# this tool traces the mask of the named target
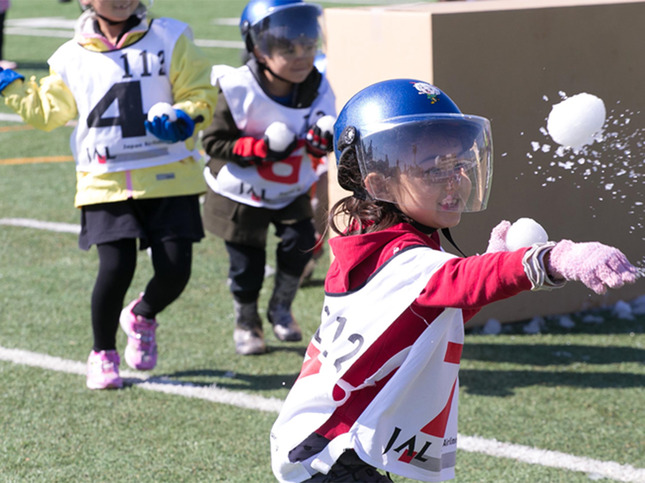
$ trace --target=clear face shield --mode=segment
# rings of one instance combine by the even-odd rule
[[[278,54],[288,60],[300,57],[314,57],[321,47],[322,31],[319,21],[322,12],[319,6],[313,4],[292,5],[287,8],[278,9],[251,27],[250,32],[253,45],[257,47],[263,55],[270,57]]]
[[[484,210],[487,204],[492,174],[492,140],[489,121],[482,117],[457,114],[446,114],[418,120],[407,118],[403,123],[391,122],[362,129],[357,156],[362,176],[369,194],[374,198],[402,206],[427,202],[427,206],[439,211],[454,212],[475,212]]]

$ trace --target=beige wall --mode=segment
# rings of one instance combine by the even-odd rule
[[[529,216],[541,222],[553,239],[569,238],[578,241],[597,240],[620,247],[634,263],[640,262],[645,253],[642,205],[643,193],[642,180],[626,184],[627,175],[618,175],[619,167],[601,167],[586,179],[580,168],[574,171],[549,165],[560,160],[552,152],[533,152],[532,141],[557,146],[540,132],[553,104],[559,101],[559,91],[571,95],[587,91],[603,99],[611,116],[629,111],[630,123],[619,131],[622,138],[630,138],[631,156],[612,146],[613,141],[593,146],[601,153],[592,157],[603,163],[623,164],[645,175],[645,148],[636,145],[639,139],[645,142],[645,60],[642,50],[645,1],[519,0],[494,0],[479,2],[455,2],[372,8],[326,9],[328,76],[338,98],[339,109],[358,89],[387,78],[410,77],[432,82],[449,94],[463,112],[487,117],[492,120],[495,155],[493,187],[488,209],[483,213],[465,214],[453,235],[467,255],[484,251],[491,228],[501,220]],[[529,293],[486,307],[473,323],[484,323],[489,317],[511,322],[539,315],[566,313],[645,295],[645,283],[641,281],[634,285],[599,297],[574,282],[562,290],[548,293]],[[331,170],[331,203],[343,195]],[[612,181],[617,194],[605,188]],[[550,175],[556,182],[546,181]]]

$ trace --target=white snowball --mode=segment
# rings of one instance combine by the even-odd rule
[[[174,109],[171,104],[164,102],[158,102],[151,107],[147,115],[148,121],[152,122],[155,117],[161,117],[165,114],[168,115],[168,119],[172,122],[176,121],[177,117]]]
[[[276,121],[269,125],[265,131],[265,135],[268,140],[270,149],[273,151],[278,152],[284,151],[293,142],[295,135],[286,124]]]
[[[548,241],[548,237],[547,233],[542,226],[531,218],[520,218],[509,227],[506,237],[506,245],[511,252],[521,248],[530,246],[536,243],[544,243]]]
[[[316,122],[316,123],[323,133],[324,132],[333,132],[333,128],[336,120],[335,116],[327,115],[322,117]]]
[[[594,141],[594,136],[600,132],[605,122],[606,112],[603,100],[591,94],[581,93],[568,98],[553,106],[547,120],[547,130],[552,139],[560,145],[577,149]]]

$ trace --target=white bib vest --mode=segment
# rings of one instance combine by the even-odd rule
[[[266,129],[272,122],[279,121],[285,123],[300,139],[298,146],[287,159],[258,166],[242,167],[229,161],[220,171],[215,179],[207,168],[205,172],[206,181],[213,191],[243,204],[274,209],[282,208],[307,191],[318,178],[311,160],[306,151],[303,139],[309,127],[319,118],[325,115],[335,115],[335,97],[325,77],[321,83],[318,95],[311,106],[304,108],[292,108],[284,106],[273,100],[262,90],[249,68],[245,65],[237,69],[226,69],[219,66],[214,66],[212,82],[218,81],[226,99],[236,125],[244,135],[262,139]]]
[[[74,41],[65,42],[49,59],[49,63],[54,71],[59,74],[74,96],[79,114],[78,124],[71,137],[71,148],[79,171],[99,173],[138,169],[170,163],[192,156],[199,158],[199,152],[188,150],[184,142],[170,144],[160,140],[146,131],[144,121],[151,106],[158,102],[173,103],[169,72],[174,46],[181,34],[192,35],[187,25],[174,19],[160,18],[152,21],[149,31],[138,42],[118,50],[105,52],[94,52],[84,48]]]
[[[373,370],[364,382],[354,387],[343,379],[344,375],[411,304],[421,292],[434,272],[454,256],[425,247],[415,247],[398,253],[376,272],[365,285],[355,292],[326,296],[319,331],[310,344],[301,375],[292,388],[272,429],[271,440],[273,472],[280,481],[300,482],[317,472],[326,474],[345,449],[353,448],[361,459],[369,464],[405,477],[423,481],[441,481],[453,478],[457,443],[458,381],[459,362],[464,339],[463,318],[460,310],[447,308],[434,320],[426,322],[428,327],[415,342]],[[388,376],[392,377],[358,417],[349,430],[335,437],[322,451],[302,462],[290,462],[289,453],[326,422],[338,407],[345,403],[350,394]]]

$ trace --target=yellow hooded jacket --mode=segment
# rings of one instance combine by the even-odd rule
[[[75,201],[77,207],[99,203],[123,201],[130,198],[141,199],[198,194],[206,191],[201,161],[190,157],[174,163],[128,171],[112,172],[101,174],[77,171],[77,183]],[[210,82],[211,63],[189,38],[182,34],[176,43],[171,61],[169,74],[174,102],[173,107],[183,110],[192,118],[203,117],[203,121],[196,124],[195,133],[210,124],[217,99],[217,92]],[[50,131],[78,117],[76,102],[72,93],[57,73],[50,69],[50,74],[37,82],[34,76],[28,82],[14,81],[2,91],[6,104],[22,117],[25,122],[38,129]],[[79,18],[74,40],[88,50],[103,52],[116,48],[94,30],[93,12],[88,10]],[[147,32],[151,21],[142,14],[140,23],[123,35],[117,48],[121,48],[137,41]],[[195,148],[195,137],[185,141],[189,149]]]

